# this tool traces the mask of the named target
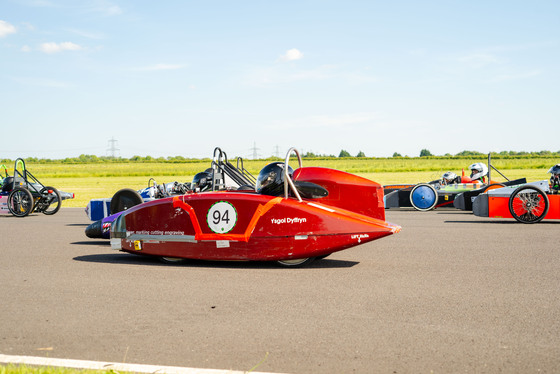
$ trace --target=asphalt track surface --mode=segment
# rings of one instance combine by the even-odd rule
[[[519,373],[558,372],[560,368],[560,267],[559,222],[546,221],[528,226],[509,220],[485,219],[455,210],[438,210],[426,213],[400,210],[387,212],[387,220],[403,227],[399,234],[337,253],[306,268],[288,269],[265,263],[190,262],[179,265],[167,265],[150,258],[113,251],[106,241],[89,239],[83,234],[88,221],[82,208],[63,208],[54,217],[37,214],[23,218],[0,215],[0,354],[248,371],[288,373],[388,373],[515,372]]]

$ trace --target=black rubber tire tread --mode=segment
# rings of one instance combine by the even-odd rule
[[[24,217],[30,214],[34,207],[34,200],[32,195],[30,191],[25,188],[17,187],[12,190],[8,196],[8,208],[10,212],[13,215],[17,217]],[[13,200],[17,198],[20,204],[23,201],[20,199],[24,199],[23,203],[25,203],[24,210],[19,209],[15,209],[13,205]]]
[[[51,202],[47,207],[42,213],[46,215],[53,215],[59,211],[61,207],[62,201],[60,194],[57,189],[51,186],[47,186],[40,190],[41,196],[45,190],[52,190],[54,194],[55,194],[57,198],[57,202]],[[54,203],[57,206],[52,207]]]
[[[539,188],[535,186],[528,185],[524,185],[517,188],[511,195],[509,201],[509,210],[513,218],[522,223],[531,224],[540,222],[546,215],[548,211],[549,207],[549,200],[545,192]],[[516,199],[520,193],[526,190],[532,190],[541,197],[544,202],[544,209],[539,213],[537,215],[532,212],[527,210],[524,214],[519,215],[515,210],[515,206],[513,206],[517,203]],[[528,202],[532,204],[534,202]]]
[[[139,193],[134,190],[129,188],[125,188],[118,191],[114,194],[111,200],[110,207],[110,215],[126,210],[136,205],[142,204],[143,200]]]
[[[315,257],[308,257],[310,258],[297,259],[302,261],[292,260],[282,260],[276,261],[277,264],[282,267],[292,268],[296,268],[306,266],[313,262],[315,259]]]

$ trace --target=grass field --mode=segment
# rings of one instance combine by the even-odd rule
[[[154,162],[136,163],[99,163],[77,164],[56,163],[40,164],[27,164],[27,169],[40,180],[43,184],[53,186],[60,190],[75,193],[76,199],[64,201],[62,206],[71,207],[85,207],[90,199],[109,197],[122,188],[140,189],[148,185],[148,181],[152,176],[159,183],[175,182],[190,182],[195,174],[210,167],[210,159],[183,163],[158,163]],[[328,167],[353,173],[383,184],[427,182],[438,178],[446,171],[452,171],[460,175],[463,168],[468,175],[468,166],[475,162],[487,162],[487,160],[459,159],[404,158],[370,159],[312,159],[303,161],[304,166]],[[494,159],[492,164],[510,179],[525,177],[530,181],[548,179],[548,169],[560,161],[552,158],[537,158],[533,159]],[[262,160],[245,160],[244,165],[254,176],[270,161]],[[494,171],[491,179],[498,181],[506,180]],[[297,168],[297,161],[292,160],[290,165]]]
[[[68,368],[50,367],[38,367],[23,365],[16,365],[11,364],[4,366],[0,366],[0,374],[118,374],[111,370],[106,370],[102,371],[98,370],[84,370]]]

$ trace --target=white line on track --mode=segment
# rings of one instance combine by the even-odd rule
[[[146,373],[186,374],[242,374],[248,372],[214,369],[204,369],[169,366],[147,365],[106,362],[79,360],[50,358],[27,356],[16,356],[0,354],[0,364],[20,364],[47,367],[60,367],[80,369],[123,371],[129,372]],[[254,372],[250,372],[256,374],[271,374],[273,373]]]

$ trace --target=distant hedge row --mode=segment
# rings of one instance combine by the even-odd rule
[[[25,158],[25,163],[42,164],[54,163],[81,164],[85,164],[94,163],[98,164],[107,163],[160,163],[164,162],[171,163],[196,163],[202,161],[212,161],[208,158],[186,158],[182,156],[159,157],[157,158],[149,156],[134,156],[130,158],[89,155],[83,154],[77,157],[60,159],[54,159],[31,157]],[[454,155],[449,154],[441,155],[433,155],[426,151],[423,156],[417,157],[402,156],[396,152],[392,157],[366,157],[362,152],[357,156],[353,157],[343,153],[338,157],[331,155],[318,155],[311,153],[306,153],[301,157],[305,159],[326,160],[340,160],[357,159],[361,160],[376,159],[438,159],[443,160],[447,159],[451,160],[456,159],[486,159],[489,154],[473,151],[463,151]],[[550,158],[560,158],[560,151],[556,152],[547,151],[533,152],[527,152],[503,151],[490,154],[492,159],[527,159]],[[4,164],[8,165],[13,164],[15,160],[5,158],[0,160],[0,164]],[[279,160],[279,158],[269,157],[260,160]]]

